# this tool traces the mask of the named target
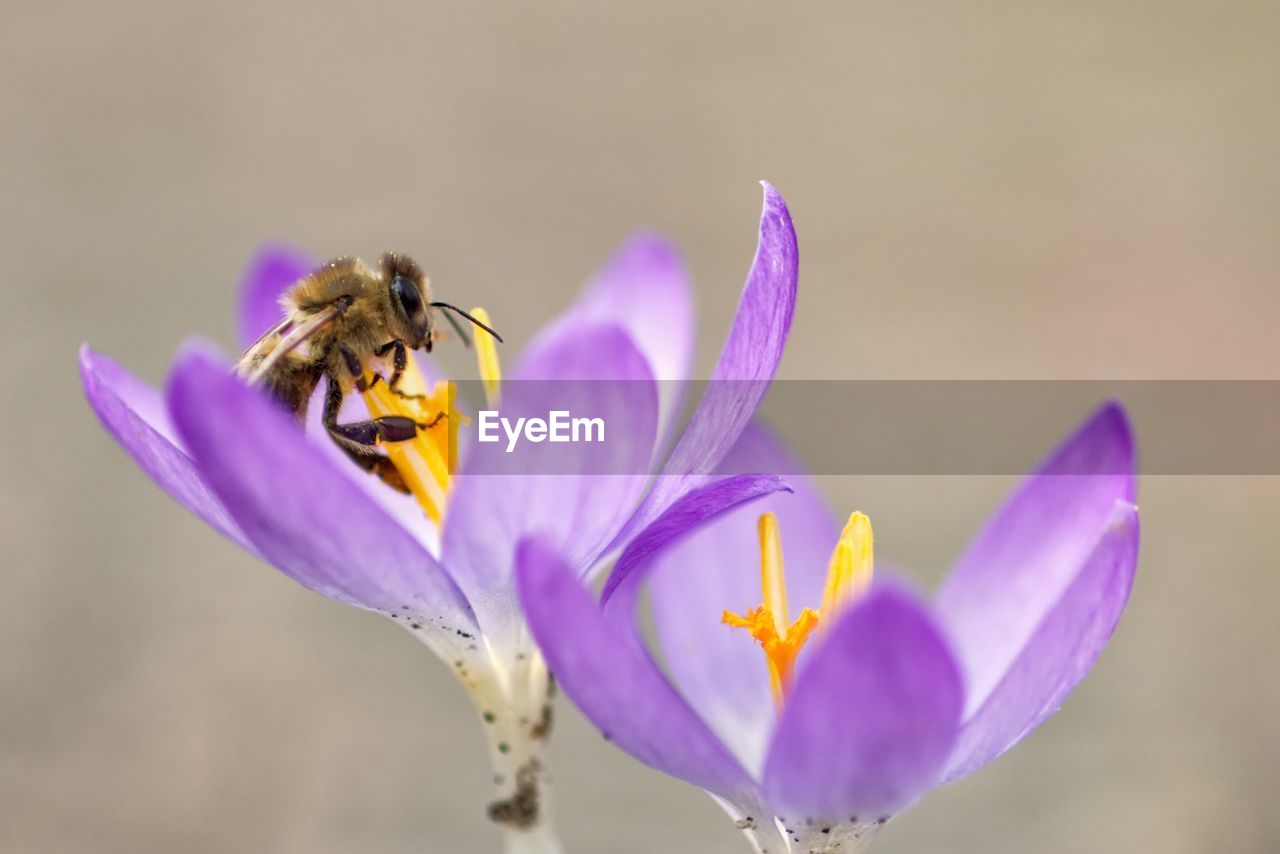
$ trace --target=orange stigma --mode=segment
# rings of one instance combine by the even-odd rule
[[[741,615],[726,610],[721,621],[730,627],[746,629],[763,649],[769,669],[775,702],[780,708],[791,688],[796,660],[821,620],[830,625],[837,613],[865,592],[871,581],[873,570],[873,543],[870,522],[864,514],[854,512],[844,528],[831,558],[820,609],[803,608],[798,618],[792,623],[789,616],[780,537],[776,517],[771,513],[762,514],[758,523],[761,558],[762,605]]]

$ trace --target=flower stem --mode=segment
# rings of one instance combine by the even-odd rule
[[[504,829],[506,854],[560,854],[562,847],[552,825],[545,750],[551,729],[554,684],[537,649],[529,648],[506,660],[510,667],[495,666],[486,672],[478,673],[467,684],[479,712],[486,737],[496,796],[487,807],[488,818]]]
[[[504,849],[505,854],[562,854],[563,849],[557,834],[546,822],[535,827],[519,830],[509,829],[505,832]]]
[[[755,796],[746,796],[730,801],[716,795],[708,793],[712,798],[733,820],[756,854],[786,854],[790,850],[789,843],[775,819],[770,816],[768,810]]]
[[[782,835],[780,830],[771,819],[760,824],[747,826],[739,822],[739,828],[750,843],[755,854],[785,854],[790,850],[788,841]]]

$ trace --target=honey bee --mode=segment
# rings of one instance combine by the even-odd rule
[[[466,312],[448,303],[430,300],[429,281],[418,264],[406,255],[385,253],[375,268],[354,257],[332,259],[290,287],[281,300],[286,313],[282,321],[264,334],[237,359],[235,371],[251,384],[260,386],[303,422],[310,398],[323,376],[327,383],[322,423],[331,438],[357,465],[399,491],[410,491],[391,461],[375,449],[382,443],[412,440],[419,430],[431,427],[404,416],[389,415],[358,422],[337,423],[342,401],[353,389],[362,392],[384,378],[377,371],[368,379],[369,362],[390,357],[391,375],[384,381],[400,397],[414,398],[398,388],[407,366],[407,349],[433,350],[435,310],[441,310],[465,345],[471,345],[454,312],[502,342],[498,333]]]

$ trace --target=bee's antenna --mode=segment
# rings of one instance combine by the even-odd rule
[[[459,321],[453,314],[447,312],[443,315],[458,336],[464,347],[470,349],[472,343],[468,335]]]
[[[443,302],[431,302],[432,307],[446,309],[459,315],[466,319],[489,334],[500,343],[504,343],[502,338],[497,332],[487,325],[481,322],[467,312],[451,304]],[[468,347],[470,343],[461,326],[453,315],[446,313],[446,318]]]

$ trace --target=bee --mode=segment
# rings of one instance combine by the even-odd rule
[[[353,390],[363,392],[384,378],[378,372],[365,376],[369,362],[390,358],[391,372],[386,384],[394,393],[406,398],[413,398],[398,387],[408,364],[408,349],[432,351],[435,334],[434,313],[440,309],[466,347],[471,344],[455,313],[502,342],[496,331],[450,303],[430,300],[430,282],[417,263],[403,254],[385,253],[375,268],[354,257],[334,258],[291,286],[281,299],[286,315],[238,358],[234,371],[253,385],[260,386],[303,422],[310,398],[322,378],[327,381],[322,423],[331,439],[360,467],[402,493],[410,491],[389,458],[376,451],[378,444],[413,440],[419,430],[433,426],[443,413],[428,425],[403,416],[389,415],[358,422],[338,423],[342,401]]]

